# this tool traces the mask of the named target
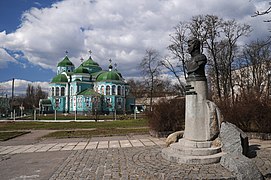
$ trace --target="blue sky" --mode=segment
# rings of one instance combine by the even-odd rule
[[[0,0],[0,87],[10,89],[11,78],[16,78],[16,87],[19,89],[24,89],[28,83],[33,83],[40,84],[44,87],[48,86],[48,82],[53,78],[56,72],[56,66],[59,61],[64,58],[66,49],[70,59],[76,66],[80,65],[80,58],[87,59],[89,56],[88,50],[92,50],[92,58],[105,70],[108,66],[108,60],[112,59],[114,63],[118,63],[118,69],[126,79],[131,78],[139,78],[140,72],[138,65],[143,56],[147,48],[153,48],[159,51],[163,56],[168,54],[166,48],[170,43],[169,34],[174,32],[173,27],[177,25],[179,21],[189,21],[192,16],[203,14],[214,14],[226,19],[235,19],[239,22],[251,25],[254,30],[250,37],[252,39],[266,37],[270,35],[269,29],[271,23],[264,23],[263,20],[267,17],[262,17],[252,18],[251,16],[256,10],[260,10],[268,7],[268,0],[229,0],[225,1],[209,0],[195,0],[191,1],[183,0],[139,0],[135,1],[121,0],[4,0]]]
[[[6,33],[11,33],[15,31],[20,26],[21,22],[21,17],[23,13],[33,7],[42,8],[46,7],[50,7],[52,3],[56,2],[58,0],[0,0],[0,31],[6,31]],[[43,68],[29,63],[24,59],[22,58],[17,60],[23,64],[12,63],[8,63],[8,68],[1,68],[0,71],[1,71],[0,82],[6,81],[12,79],[12,78],[29,80],[32,81],[49,81],[54,74],[53,70]],[[11,56],[14,53],[9,52]]]
[[[50,5],[58,0],[1,0],[0,3],[0,27],[0,31],[6,31],[9,33],[16,30],[19,25],[20,25],[21,21],[21,16],[23,12],[28,10],[33,7],[37,7],[39,8],[52,6]]]

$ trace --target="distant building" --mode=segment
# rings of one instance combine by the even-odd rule
[[[57,68],[57,75],[52,80],[50,84],[50,91],[48,99],[41,99],[39,103],[41,113],[47,113],[55,111],[66,113],[71,113],[75,112],[80,113],[106,113],[106,114],[114,112],[121,113],[131,112],[132,104],[134,104],[134,98],[129,95],[129,86],[118,70],[111,65],[111,59],[108,70],[103,70],[90,56],[87,60],[82,62],[80,66],[76,68],[66,55],[63,60],[58,63]]]

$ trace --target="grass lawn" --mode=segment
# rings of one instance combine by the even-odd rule
[[[8,131],[4,132],[0,132],[0,141],[5,141],[16,137],[26,134],[31,132],[29,131],[15,131],[11,132]]]
[[[147,127],[148,123],[146,119],[138,119],[134,120],[118,120],[114,121],[96,122],[21,122],[17,121],[13,122],[0,122],[0,131],[4,131],[25,130],[40,130],[44,129],[51,130],[61,130],[78,129],[82,129],[103,128],[132,128]]]
[[[90,138],[94,136],[109,136],[118,135],[137,134],[144,134],[148,133],[149,128],[123,128],[119,129],[115,128],[105,128],[107,129],[103,129],[85,130],[59,131],[54,132],[44,136],[41,138]]]
[[[111,136],[115,135],[138,134],[143,134],[148,133],[149,130],[148,125],[148,121],[145,119],[134,119],[132,120],[118,120],[114,121],[94,122],[24,122],[20,121],[10,122],[0,122],[0,132],[8,134],[7,130],[8,131],[12,131],[33,130],[60,130],[53,133],[48,134],[43,138],[89,138],[93,136]]]

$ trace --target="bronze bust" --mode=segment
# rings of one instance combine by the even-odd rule
[[[188,74],[187,80],[206,80],[205,71],[205,66],[207,62],[207,59],[205,55],[201,53],[200,52],[200,42],[197,38],[193,38],[188,41],[188,52],[190,53],[191,57],[192,58],[188,61],[186,63],[187,74]]]

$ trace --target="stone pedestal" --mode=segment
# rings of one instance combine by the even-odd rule
[[[185,126],[184,137],[189,140],[196,141],[204,141],[209,140],[207,133],[207,129],[205,120],[206,108],[207,85],[207,81],[189,81],[191,82],[187,82],[187,84],[186,89],[187,87],[186,96],[186,101],[185,122]]]
[[[162,150],[162,156],[167,159],[174,162],[189,164],[205,164],[218,163],[220,159],[223,154],[221,151],[221,147],[213,147],[212,142],[217,136],[219,132],[220,118],[220,114],[218,109],[214,103],[206,99],[207,97],[207,83],[206,79],[200,80],[187,81],[186,92],[186,100],[185,123],[185,127],[184,134],[183,138],[179,140],[179,142],[171,144],[169,147]]]
[[[162,156],[167,159],[173,162],[176,162],[182,164],[209,164],[218,163],[223,155],[224,153],[221,152],[221,147],[213,147],[212,145],[212,141],[199,142],[195,141],[191,141],[184,138],[181,138],[178,143],[174,143],[169,146],[171,147],[165,148],[162,151]]]

